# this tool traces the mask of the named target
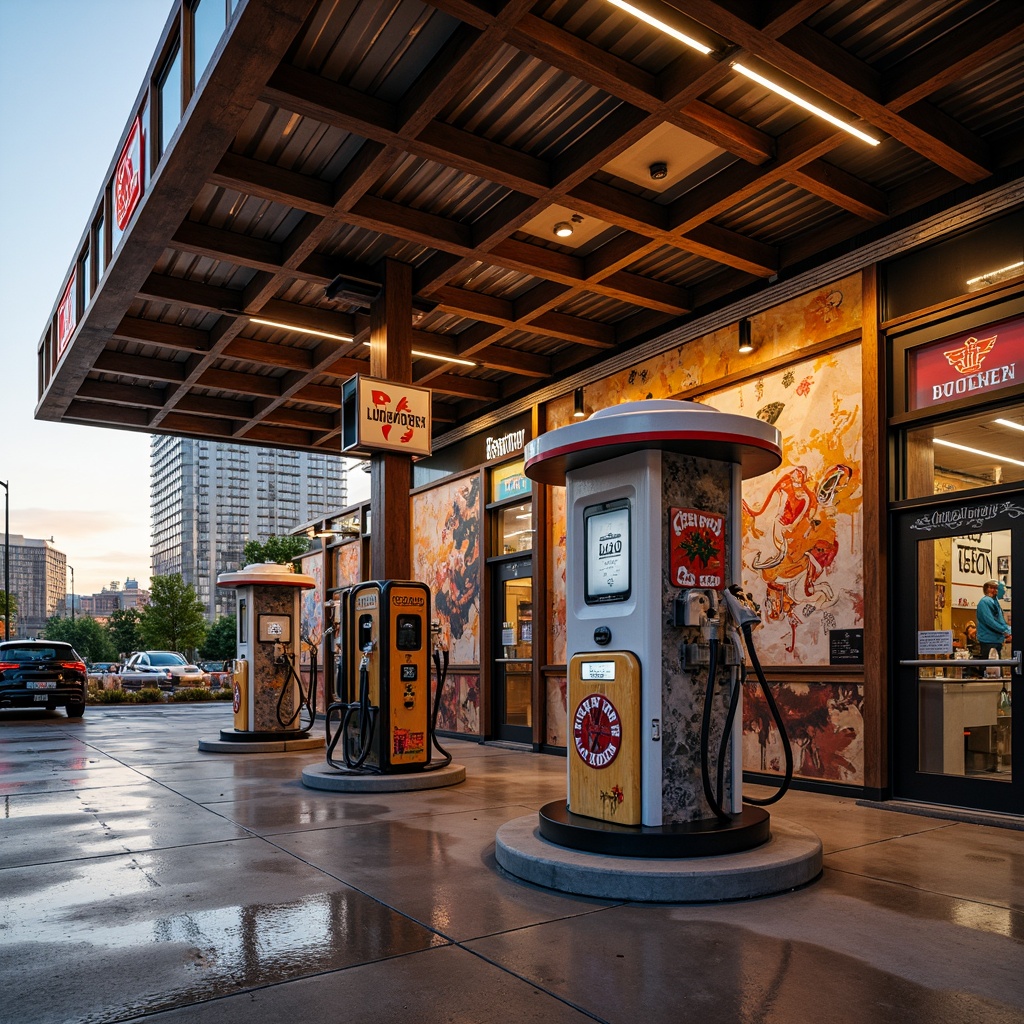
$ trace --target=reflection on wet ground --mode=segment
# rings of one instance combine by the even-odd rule
[[[493,861],[496,828],[564,794],[566,764],[562,758],[447,740],[468,781],[448,790],[359,796],[307,790],[299,782],[304,765],[318,763],[323,753],[239,755],[199,753],[196,743],[224,725],[224,707],[201,706],[89,711],[81,723],[55,713],[0,716],[0,973],[4,980],[4,1019],[23,1024],[123,1021],[194,1022],[333,1021],[354,1016],[363,1024],[405,1021],[700,1022],[1020,1022],[1024,1010],[1024,833],[857,806],[854,799],[791,791],[773,812],[818,832],[826,850],[824,877],[802,890],[748,903],[703,906],[635,905],[570,897],[508,878]]]

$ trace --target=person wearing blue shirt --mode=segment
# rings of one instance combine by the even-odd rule
[[[978,601],[976,612],[978,640],[984,657],[995,659],[1002,659],[1002,644],[1011,638],[1011,629],[1005,619],[997,595],[1001,589],[1005,593],[1005,586],[994,580],[990,580],[983,585],[984,596]],[[986,670],[986,675],[1000,675],[999,668],[993,667]]]

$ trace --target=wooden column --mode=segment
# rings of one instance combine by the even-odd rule
[[[888,721],[890,711],[888,678],[889,672],[888,552],[887,423],[886,393],[887,360],[884,342],[878,327],[879,317],[876,267],[869,267],[863,273],[862,325],[863,471],[863,499],[864,659],[864,702],[863,707],[865,786],[869,796],[878,797],[887,794],[891,786],[889,770]]]
[[[410,493],[412,478],[412,461],[410,456],[396,453],[378,453],[371,456],[371,535],[370,546],[372,579],[411,579],[411,532]],[[403,384],[412,384],[412,268],[408,264],[387,260],[383,293],[371,306],[370,355],[370,376]]]

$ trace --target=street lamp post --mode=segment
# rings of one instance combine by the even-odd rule
[[[4,544],[4,590],[5,598],[4,621],[4,640],[10,640],[9,615],[10,598],[9,575],[9,491],[8,482],[0,481],[5,491],[5,521]]]
[[[74,571],[73,567],[69,566],[71,574],[71,618],[73,622],[75,619],[75,598],[74,575]]]

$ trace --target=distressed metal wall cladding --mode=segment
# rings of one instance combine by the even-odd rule
[[[214,65],[205,72],[168,149],[157,158],[132,221],[87,297],[80,286],[73,341],[64,352],[50,324],[40,348],[40,417],[304,449],[338,449],[340,381],[369,369],[367,304],[324,295],[336,275],[379,284],[387,258],[414,266],[414,381],[433,390],[434,435],[450,434],[598,361],[616,358],[771,281],[786,279],[907,223],[1008,186],[1023,155],[1024,30],[1017,0],[798,3],[785,5],[650,2],[649,10],[712,49],[707,56],[604,0],[538,2],[251,0],[234,11]],[[744,66],[880,140],[872,146],[735,69]],[[76,260],[101,240],[86,234]],[[163,73],[161,48],[148,81]],[[178,18],[189,46],[188,9]]]

